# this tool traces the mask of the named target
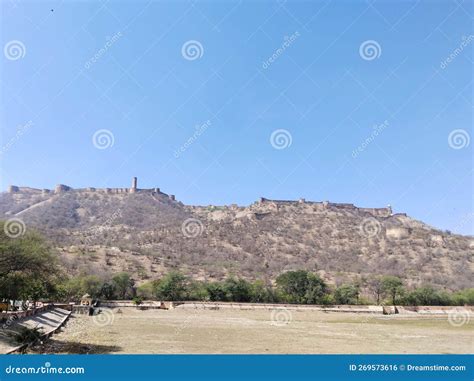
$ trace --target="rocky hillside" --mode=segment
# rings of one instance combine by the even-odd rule
[[[128,270],[139,280],[156,278],[170,269],[179,269],[198,279],[210,278],[219,279],[231,273],[248,278],[274,278],[283,271],[302,268],[319,272],[330,282],[337,283],[375,274],[397,274],[414,284],[427,282],[451,289],[457,289],[470,286],[473,268],[474,238],[442,232],[403,214],[392,214],[390,208],[370,209],[358,208],[350,204],[338,204],[323,202],[261,200],[247,207],[231,206],[187,206],[156,189],[147,190],[111,189],[100,190],[91,188],[78,190],[60,187],[55,192],[28,188],[14,188],[0,196],[0,218],[24,225],[26,229],[33,227],[45,233],[57,247],[66,268],[72,273],[102,274]]]

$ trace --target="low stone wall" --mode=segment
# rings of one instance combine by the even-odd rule
[[[27,317],[32,316],[50,309],[54,306],[50,304],[48,304],[38,308],[21,311],[15,311],[1,312],[0,315],[0,322],[6,321],[16,316],[15,319],[22,319]]]
[[[64,318],[60,321],[58,325],[50,330],[41,335],[41,339],[43,340],[47,340],[62,327],[66,323],[70,316],[71,316],[72,312],[68,310],[64,310],[68,312],[67,313]],[[22,352],[27,348],[29,344],[24,344],[19,346],[18,346],[6,352],[5,354],[10,354],[18,352]],[[50,309],[58,308],[52,305],[49,305]],[[47,310],[43,310],[44,313]],[[17,323],[19,322],[15,322],[15,324]]]
[[[396,306],[397,313],[402,314],[409,314],[432,315],[444,315],[457,312],[462,313],[466,312],[470,314],[474,314],[474,306]]]
[[[101,301],[98,308],[102,307],[111,308],[127,308],[131,307],[141,309],[170,309],[174,307],[175,302],[163,301],[144,301],[137,305],[133,301],[127,300],[129,301],[123,300],[125,301]],[[78,306],[73,307],[76,309]]]
[[[217,302],[185,301],[143,301],[140,305],[136,305],[133,301],[105,301],[100,303],[99,308],[128,308],[132,307],[138,309],[164,309],[166,310],[175,308],[186,309],[205,309],[214,310],[225,309],[248,310],[264,310],[283,309],[299,311],[313,311],[336,312],[361,313],[366,313],[390,315],[395,314],[416,314],[425,315],[448,314],[454,311],[469,311],[474,314],[474,306],[412,306],[389,306],[367,305],[320,305],[286,304],[264,303],[251,303]],[[79,306],[75,305],[72,309],[73,313],[84,314],[88,313],[88,306]]]
[[[300,311],[313,311],[336,312],[363,313],[369,313],[389,315],[396,314],[438,315],[446,315],[455,312],[464,312],[468,311],[470,314],[474,314],[474,306],[388,306],[366,305],[309,305],[287,304],[249,303],[213,302],[197,302],[184,301],[180,302],[172,302],[175,308],[214,309],[214,310],[223,309],[230,309],[251,310],[264,309],[268,310],[275,309],[284,309]]]
[[[255,310],[262,309],[267,310],[280,309],[284,309],[300,311],[315,311],[338,312],[365,313],[370,313],[383,314],[383,306],[359,305],[311,305],[289,304],[252,303],[213,302],[190,302],[186,301],[184,302],[173,302],[174,308],[217,309],[228,309],[251,310]]]
[[[123,300],[125,301],[101,301],[99,307],[107,307],[111,308],[126,307],[138,307],[137,303],[136,305],[133,301],[127,301]],[[160,308],[160,301],[143,301],[139,306],[145,306],[151,308]]]

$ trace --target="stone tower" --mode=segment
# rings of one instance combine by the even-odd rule
[[[130,191],[130,193],[135,193],[137,190],[137,177],[133,177],[131,186]]]
[[[57,184],[55,188],[55,193],[61,193],[66,192],[72,189],[68,186],[63,184]]]

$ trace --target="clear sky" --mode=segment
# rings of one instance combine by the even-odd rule
[[[141,188],[159,187],[187,204],[250,204],[260,197],[345,202],[368,207],[391,204],[395,212],[404,212],[433,226],[473,235],[473,85],[473,3],[469,1],[257,1],[28,1],[6,0],[1,2],[1,178],[1,190],[12,184],[51,189],[59,182],[75,187],[129,187],[132,176],[137,176]]]

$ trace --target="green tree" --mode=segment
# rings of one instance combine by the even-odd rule
[[[470,306],[474,305],[474,288],[468,288],[470,289],[466,289],[458,291],[454,294],[452,298],[453,304],[458,305],[470,305]]]
[[[326,294],[328,290],[326,283],[317,275],[309,272],[307,277],[308,281],[307,289],[305,295],[305,302],[309,304],[321,304],[323,299]]]
[[[137,288],[137,296],[141,297],[144,299],[153,299],[154,295],[154,290],[156,286],[156,281],[152,281],[144,283]]]
[[[87,275],[80,278],[80,282],[81,292],[83,292],[83,294],[88,294],[93,298],[97,298],[100,296],[102,287],[104,282],[97,276],[93,275]]]
[[[209,300],[209,296],[206,285],[207,286],[206,282],[190,281],[188,285],[187,286],[187,299],[190,300],[205,301]]]
[[[100,292],[100,297],[105,298],[103,299],[109,300],[113,299],[116,291],[116,288],[115,283],[111,282],[104,282],[101,287]]]
[[[367,281],[367,285],[369,289],[373,294],[374,295],[376,300],[376,304],[379,305],[384,292],[383,283],[383,278],[380,276],[371,276]]]
[[[348,284],[344,284],[336,289],[334,293],[334,299],[337,304],[358,304],[359,293],[360,291],[358,285]]]
[[[402,280],[398,277],[394,276],[384,276],[382,279],[382,286],[384,293],[388,294],[392,300],[392,304],[395,305],[397,296],[399,296],[403,291],[403,284]]]
[[[300,271],[289,271],[284,273],[280,275],[276,278],[276,284],[285,295],[289,302],[300,303],[305,303],[305,295],[307,290],[308,282],[307,277],[308,271],[298,270]]]
[[[211,282],[206,285],[206,289],[209,296],[209,300],[212,301],[227,301],[227,295],[225,286],[222,283],[218,282]]]
[[[228,300],[236,302],[249,302],[251,299],[251,286],[249,282],[241,278],[237,279],[233,277],[230,277],[225,280],[224,284],[224,288],[226,292],[227,298]]]
[[[49,285],[54,284],[59,273],[59,269],[57,257],[45,239],[38,233],[31,229],[27,229],[25,233],[21,236],[14,238],[7,235],[5,222],[0,221],[0,300],[9,299],[16,300],[20,297],[24,299],[34,299],[38,297],[45,297],[53,290]],[[39,285],[43,285],[40,293],[39,291]]]
[[[25,282],[24,286],[21,292],[23,300],[31,299],[33,301],[33,305],[36,306],[37,301],[43,298],[47,297],[52,294],[51,290],[53,285],[49,285],[45,282],[40,280],[32,280],[34,281]]]
[[[112,282],[119,298],[123,300],[126,299],[126,298],[129,293],[133,293],[133,290],[134,282],[131,278],[129,274],[125,272],[121,272],[112,278]]]
[[[188,278],[182,274],[178,272],[173,271],[168,274],[159,281],[156,286],[155,293],[156,297],[160,300],[177,301],[186,299],[187,295]]]
[[[414,290],[407,295],[404,300],[405,304],[412,305],[449,305],[453,303],[453,296],[447,292],[443,292],[436,290],[433,286],[429,285],[425,285]]]
[[[289,271],[282,274],[277,277],[276,282],[278,287],[282,292],[285,299],[292,303],[311,303],[315,304],[320,302],[323,297],[327,292],[327,286],[323,280],[318,275],[302,270],[296,271]]]
[[[258,280],[253,282],[251,286],[251,301],[255,303],[273,303],[277,302],[277,298],[273,289],[270,284],[266,284],[264,281]]]

